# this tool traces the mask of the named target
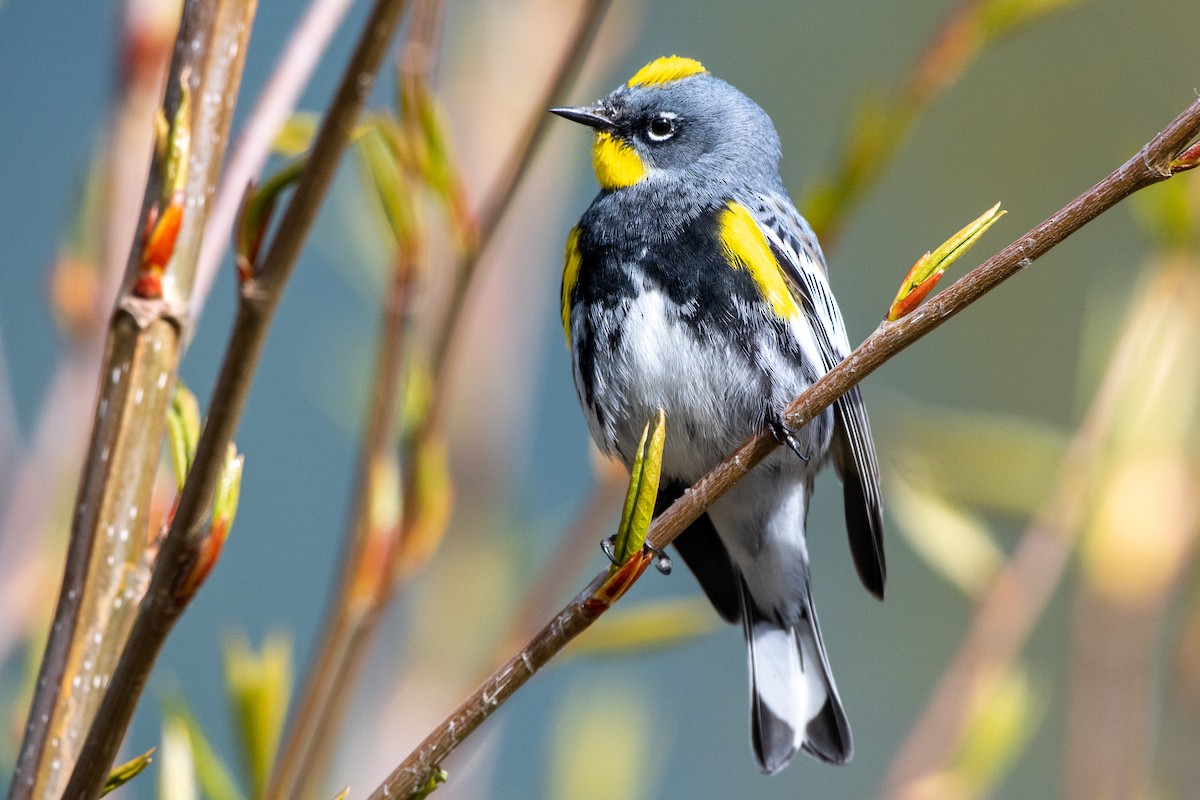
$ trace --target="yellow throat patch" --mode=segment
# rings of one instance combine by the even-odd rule
[[[666,83],[707,72],[701,63],[693,59],[673,55],[668,57],[661,57],[649,63],[636,72],[627,83],[628,88],[657,85]]]
[[[601,187],[607,190],[629,187],[637,183],[645,176],[645,166],[639,156],[629,145],[605,131],[597,131],[594,135],[592,154],[594,172]]]
[[[772,309],[777,316],[789,320],[797,317],[800,311],[765,236],[747,208],[737,202],[731,202],[718,216],[719,241],[728,263],[735,269],[744,269],[749,272],[763,299]]]

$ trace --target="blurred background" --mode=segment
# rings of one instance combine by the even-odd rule
[[[842,769],[801,758],[775,778],[758,775],[750,751],[743,633],[707,612],[691,575],[648,573],[625,600],[502,709],[445,766],[451,775],[439,798],[912,797],[1193,797],[1200,793],[1200,627],[1192,541],[1197,528],[1197,337],[1200,333],[1200,181],[1187,175],[1115,209],[867,379],[864,386],[883,469],[890,576],[887,602],[875,603],[859,585],[848,555],[836,478],[823,476],[808,520],[816,596],[832,664],[855,734],[856,758]],[[658,55],[686,54],[749,94],[773,117],[783,142],[782,176],[798,204],[838,223],[826,237],[831,276],[853,343],[874,330],[911,263],[999,199],[1009,212],[953,273],[972,267],[1114,169],[1195,98],[1200,81],[1200,4],[1162,1],[992,2],[991,34],[970,28],[929,60],[941,26],[961,7],[950,0],[730,3],[616,0],[569,100],[591,102]],[[327,783],[364,797],[482,677],[526,592],[549,571],[559,578],[545,619],[606,564],[595,543],[616,521],[615,495],[580,556],[555,549],[610,471],[597,464],[575,397],[557,309],[563,237],[596,190],[586,132],[556,122],[483,261],[457,342],[446,423],[454,512],[436,555],[398,591],[374,640]],[[11,765],[23,723],[27,688],[54,599],[91,404],[53,405],[61,392],[89,394],[95,362],[77,354],[62,254],[89,237],[75,222],[89,164],[107,122],[121,53],[121,4],[7,0],[0,5],[0,480],[2,597],[0,764]],[[350,151],[278,313],[236,442],[247,458],[239,519],[218,566],[169,640],[127,740],[132,753],[159,742],[163,696],[182,695],[224,759],[237,764],[226,708],[221,643],[242,634],[257,648],[272,631],[290,636],[298,678],[314,646],[336,576],[390,250],[357,152]],[[447,1],[435,82],[468,196],[482,195],[544,87],[576,12],[554,0]],[[234,313],[232,266],[221,270],[180,372],[205,407]],[[301,4],[263,3],[253,30],[236,127],[269,75]],[[915,726],[974,625],[995,648],[950,706],[961,731],[937,715]],[[326,105],[366,11],[356,3],[299,103],[307,111]],[[1010,553],[1024,553],[991,622],[975,621]],[[448,235],[433,231],[428,287],[444,286]],[[855,178],[852,205],[835,205],[844,163]],[[372,106],[392,108],[395,81],[384,77]],[[121,791],[128,797],[156,797],[153,781],[140,779]],[[1033,6],[1037,18],[1010,26]]]

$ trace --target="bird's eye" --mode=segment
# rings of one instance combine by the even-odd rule
[[[674,114],[666,113],[658,115],[651,120],[647,130],[649,138],[653,141],[658,142],[664,141],[672,137],[676,131],[676,118]]]

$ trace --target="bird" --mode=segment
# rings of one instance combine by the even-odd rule
[[[770,775],[782,770],[800,749],[829,764],[846,764],[854,754],[850,727],[834,681],[813,602],[805,522],[816,475],[830,460],[842,482],[847,530],[852,557],[863,586],[882,601],[886,576],[878,464],[864,402],[857,385],[803,427],[790,431],[782,413],[789,402],[851,352],[842,316],[828,283],[826,263],[814,232],[790,201],[779,173],[781,142],[770,117],[753,100],[691,58],[671,56],[654,59],[614,91],[592,105],[552,108],[550,112],[593,129],[592,160],[600,191],[567,236],[560,298],[562,325],[571,357],[575,388],[591,435],[601,450],[631,465],[646,423],[662,411],[667,423],[656,512],[665,508],[747,437],[768,427],[782,444],[675,539],[674,545],[722,619],[742,624],[749,652],[752,750],[760,769]]]

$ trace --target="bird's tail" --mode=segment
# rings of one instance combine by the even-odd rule
[[[773,774],[782,769],[801,748],[821,760],[835,764],[844,764],[852,758],[853,750],[851,734],[828,663],[816,616],[808,595],[801,619],[791,628],[759,610],[742,579],[742,615],[749,654],[750,671],[752,742],[755,756],[764,773]]]

